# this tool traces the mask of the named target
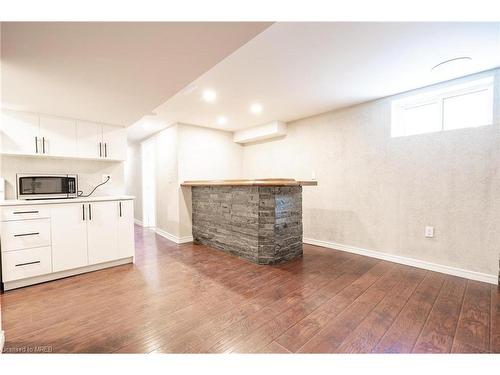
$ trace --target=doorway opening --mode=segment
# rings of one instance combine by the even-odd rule
[[[141,142],[142,170],[142,185],[143,207],[143,227],[155,228],[156,224],[156,194],[155,181],[156,183],[155,174],[155,148],[156,150],[155,138]]]

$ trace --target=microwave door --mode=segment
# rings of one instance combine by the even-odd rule
[[[56,198],[67,197],[67,177],[59,176],[31,176],[29,177],[24,177],[20,178],[20,190],[21,196],[31,199],[42,198]]]
[[[30,177],[23,177],[19,179],[19,195],[26,196],[35,194],[35,188],[34,183],[35,179]]]
[[[64,184],[66,178],[62,177],[44,177],[40,178],[37,178],[35,184],[35,190],[36,194],[41,195],[52,194],[57,195],[65,193]]]

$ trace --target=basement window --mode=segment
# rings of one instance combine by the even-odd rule
[[[397,137],[474,127],[489,125],[493,124],[493,103],[494,93],[493,89],[494,79],[490,77],[478,79],[444,88],[438,89],[392,101],[391,136]]]

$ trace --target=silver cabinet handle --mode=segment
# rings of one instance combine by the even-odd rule
[[[107,157],[107,142],[105,142],[104,145],[104,149],[105,157]]]
[[[26,214],[35,213],[39,213],[39,211],[35,210],[33,211],[16,211],[12,213],[15,214]]]
[[[92,217],[91,204],[89,204],[89,221],[93,220],[92,219]]]
[[[35,136],[35,144],[36,152],[38,155],[38,138],[39,137]]]
[[[14,237],[21,237],[25,236],[38,235],[41,233],[37,232],[30,232],[32,233],[16,234],[15,233]]]
[[[99,156],[102,157],[102,142],[99,142]]]
[[[46,138],[42,137],[42,153],[45,154],[45,139]]]
[[[122,217],[122,202],[119,202],[119,216]]]
[[[85,216],[85,206],[86,205],[82,204],[82,213],[83,221],[87,220],[86,219]]]
[[[16,264],[15,267],[30,265],[35,264],[41,263],[41,261],[32,261],[34,262],[31,262]]]

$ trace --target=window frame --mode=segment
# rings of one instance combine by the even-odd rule
[[[487,75],[489,76],[479,78],[437,89],[427,91],[423,93],[419,93],[399,99],[394,99],[391,104],[391,137],[393,138],[455,130],[493,125],[495,114],[495,75]],[[488,115],[492,118],[489,124],[480,124],[459,128],[445,129],[444,106],[444,100],[452,98],[477,93],[483,91],[489,91],[491,98],[491,113]],[[418,133],[409,133],[407,128],[402,129],[403,125],[394,123],[405,113],[403,111],[434,103],[438,104],[439,119],[440,128],[434,131]]]

